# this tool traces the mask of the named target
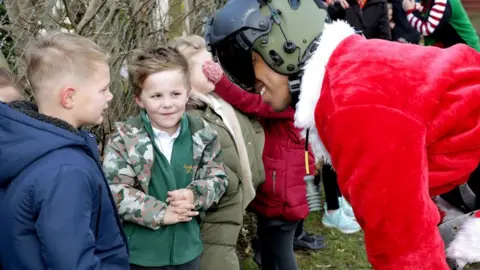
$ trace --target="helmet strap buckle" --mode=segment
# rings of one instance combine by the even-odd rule
[[[291,104],[290,102],[291,107],[295,109],[296,105],[297,104],[299,99],[301,82],[302,72],[299,72],[301,73],[289,76],[288,84],[291,97]]]

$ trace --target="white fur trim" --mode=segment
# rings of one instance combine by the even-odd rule
[[[455,260],[457,264],[458,269],[462,269],[466,265],[472,263],[480,262],[480,218],[472,217],[465,221],[461,228],[458,232],[454,240],[450,244],[446,251],[447,257]]]
[[[330,24],[326,24],[316,50],[306,64],[304,68],[304,74],[302,80],[299,101],[296,106],[295,121],[295,125],[302,130],[301,134],[305,139],[306,129],[310,129],[309,139],[314,154],[317,160],[322,160],[326,163],[331,164],[331,158],[319,136],[315,126],[314,111],[320,95],[325,72],[325,68],[333,52],[342,41],[348,37],[355,34],[354,28],[344,21],[338,20]]]

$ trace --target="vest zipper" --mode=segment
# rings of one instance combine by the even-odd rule
[[[273,187],[273,195],[276,196],[276,171],[273,171],[272,179]]]
[[[101,184],[98,185],[99,197],[99,202],[97,211],[96,228],[95,237],[98,241],[99,229],[100,219],[101,215],[102,203],[102,189]]]

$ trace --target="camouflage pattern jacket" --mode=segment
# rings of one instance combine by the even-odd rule
[[[140,116],[138,116],[115,124],[116,129],[105,149],[103,165],[104,172],[111,189],[120,216],[123,220],[153,229],[158,229],[162,224],[167,204],[148,194],[148,189],[151,178],[151,171],[154,159],[154,146],[144,127]],[[193,182],[187,187],[195,191],[195,202],[199,211],[204,211],[216,204],[224,193],[228,185],[227,178],[221,155],[220,143],[217,138],[217,133],[204,121],[196,117],[187,116],[189,121],[193,142]]]

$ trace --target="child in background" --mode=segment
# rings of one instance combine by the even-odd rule
[[[472,24],[467,13],[464,8],[460,0],[423,0],[418,3],[414,0],[402,0],[402,7],[406,14],[406,18],[410,24],[417,32],[423,36],[425,45],[446,48],[459,44],[465,44],[480,52],[480,41],[476,29]]]
[[[330,165],[324,164],[321,170],[321,179],[323,183],[325,196],[324,213],[322,217],[322,224],[327,227],[336,229],[345,234],[350,234],[358,232],[362,229],[356,220],[356,219],[352,208],[342,195],[338,183],[336,173]]]
[[[92,41],[82,36],[66,33],[43,34],[26,49],[27,76],[36,100],[36,105],[26,101],[16,101],[6,104],[0,103],[0,187],[0,258],[3,269],[129,269],[129,263],[126,242],[111,194],[101,168],[95,135],[80,130],[80,126],[103,124],[103,114],[113,96],[109,90],[110,72],[107,54]]]
[[[380,39],[391,40],[391,33],[388,15],[388,11],[387,0],[326,0],[326,2],[329,6],[328,11],[329,15],[334,19],[342,19],[347,21],[356,30],[362,30],[364,36],[369,39]]]
[[[392,41],[395,41],[404,43],[408,43],[419,44],[421,38],[420,35],[415,28],[412,27],[407,19],[407,13],[403,10],[402,5],[402,0],[392,0],[389,9],[389,15],[390,25],[392,32]]]
[[[325,2],[328,4],[327,11],[329,15],[332,20],[344,20],[348,22],[356,31],[360,31],[364,32],[365,29],[362,16],[362,8],[360,5],[361,1],[353,0],[344,0],[340,1],[334,0],[329,0]]]
[[[141,113],[137,116],[116,124],[115,131],[105,149],[104,170],[114,196],[128,239],[130,254],[131,269],[167,269],[198,270],[203,247],[200,235],[200,221],[199,214],[218,204],[228,185],[225,169],[222,161],[220,145],[217,133],[201,119],[185,115],[185,107],[189,97],[191,88],[187,61],[177,50],[159,47],[137,52],[129,64],[129,76],[136,102],[142,109]]]
[[[207,61],[204,65],[204,71],[207,78],[216,84],[215,93],[236,108],[247,114],[257,117],[261,122],[265,132],[265,147],[263,153],[263,159],[266,177],[265,183],[261,185],[257,191],[257,195],[250,205],[250,209],[257,214],[259,244],[261,251],[261,269],[293,270],[298,269],[294,252],[294,244],[300,244],[303,249],[317,250],[325,247],[322,238],[309,236],[303,231],[303,221],[309,215],[309,210],[306,195],[306,185],[304,180],[305,170],[305,141],[301,139],[299,131],[294,127],[293,119],[294,109],[288,108],[282,112],[275,112],[271,106],[262,102],[260,95],[247,92],[232,83],[222,72],[221,68],[215,62]],[[310,171],[315,171],[313,155],[309,154]]]
[[[20,88],[18,85],[14,74],[7,69],[5,68],[0,68],[0,102],[8,103],[9,102],[22,99]]]

